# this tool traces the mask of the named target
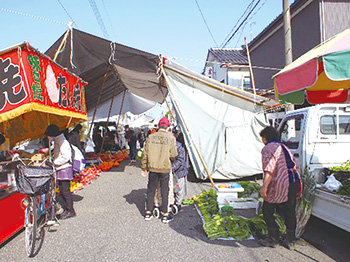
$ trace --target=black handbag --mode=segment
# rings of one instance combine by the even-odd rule
[[[52,167],[30,166],[25,166],[21,164],[18,164],[15,171],[15,177],[18,191],[22,194],[33,196],[45,194],[49,191],[50,187],[51,179],[53,175],[54,171]]]

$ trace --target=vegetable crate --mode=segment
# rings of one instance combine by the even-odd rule
[[[215,189],[217,192],[217,200],[220,207],[224,205],[225,205],[225,199],[228,198],[238,198],[238,194],[239,192],[243,192],[244,190],[242,187],[238,188],[221,188],[220,185],[216,185],[215,188]]]
[[[225,198],[224,203],[224,204],[228,206],[232,206],[235,209],[256,209],[256,214],[258,214],[259,201],[253,198],[239,198],[231,197],[229,198]]]

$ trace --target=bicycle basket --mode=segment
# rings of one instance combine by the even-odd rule
[[[27,166],[19,164],[16,168],[15,173],[16,182],[18,191],[22,194],[30,195],[31,196],[45,194],[49,191],[50,188],[51,178],[54,172],[52,167]]]

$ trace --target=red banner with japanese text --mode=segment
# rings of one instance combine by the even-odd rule
[[[12,145],[15,143],[28,138],[33,139],[42,136],[48,124],[55,123],[62,129],[66,128],[80,121],[87,119],[85,102],[84,87],[87,83],[80,78],[76,76],[64,69],[48,57],[34,49],[28,43],[0,52],[0,131],[4,133],[9,138]]]

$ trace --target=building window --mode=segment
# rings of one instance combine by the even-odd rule
[[[243,81],[243,88],[246,89],[250,88],[251,87],[250,82],[250,77],[248,76],[244,76]]]

